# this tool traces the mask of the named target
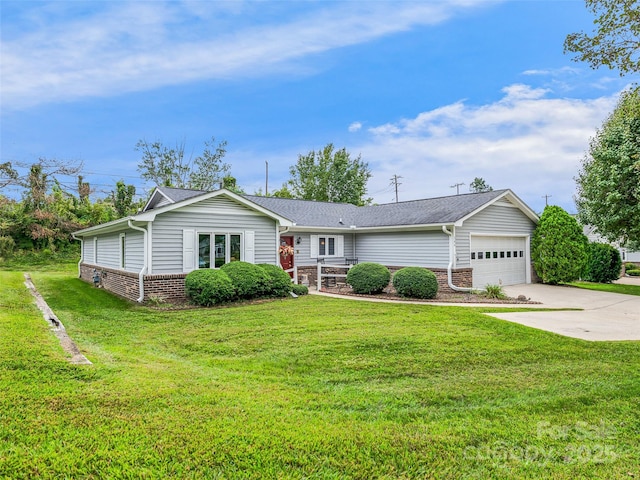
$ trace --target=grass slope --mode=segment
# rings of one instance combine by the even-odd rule
[[[39,272],[33,280],[94,366],[71,366],[22,287],[20,273],[0,273],[0,477],[13,478],[537,478],[626,478],[639,471],[640,343],[628,342],[588,343],[494,319],[466,308],[366,303],[309,296],[240,307],[160,312],[127,303],[63,273]]]

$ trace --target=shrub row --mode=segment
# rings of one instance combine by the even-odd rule
[[[438,287],[437,277],[432,271],[419,267],[405,267],[396,272],[393,277],[393,285],[399,295],[405,297],[426,299],[433,298],[437,295]],[[376,294],[382,292],[389,284],[391,276],[387,267],[376,263],[364,262],[351,268],[347,274],[346,281],[352,288],[355,293],[362,294]]]
[[[250,299],[264,297],[286,297],[293,288],[289,275],[280,268],[274,265],[263,264],[257,265],[239,261],[225,264],[219,270],[209,269],[196,270],[188,274],[185,280],[185,288],[187,296],[196,304],[206,306],[216,305],[238,299]]]

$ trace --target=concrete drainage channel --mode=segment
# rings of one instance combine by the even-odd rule
[[[53,332],[57,336],[64,351],[71,354],[70,363],[80,365],[84,364],[88,365],[93,364],[80,351],[78,347],[68,335],[63,324],[57,317],[37,290],[29,274],[25,273],[25,285],[29,290],[34,298],[38,307],[41,311],[45,320],[49,323]]]

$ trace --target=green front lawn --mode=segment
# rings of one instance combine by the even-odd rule
[[[564,337],[492,318],[469,308],[368,303],[311,296],[235,307],[160,312],[127,303],[72,277],[70,273],[39,272],[33,275],[35,283],[94,366],[71,366],[23,286],[22,274],[0,271],[0,478],[466,478],[628,478],[640,470],[640,342],[588,342]]]
[[[640,285],[617,284],[611,283],[606,284],[602,283],[582,282],[574,282],[569,284],[570,285],[575,287],[593,290],[624,294],[631,295],[640,295]]]

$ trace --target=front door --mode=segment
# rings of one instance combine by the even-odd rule
[[[293,269],[294,265],[294,236],[280,236],[280,246],[279,250],[280,254],[280,264],[284,270],[288,270]],[[289,272],[289,274],[293,279],[293,272]]]

